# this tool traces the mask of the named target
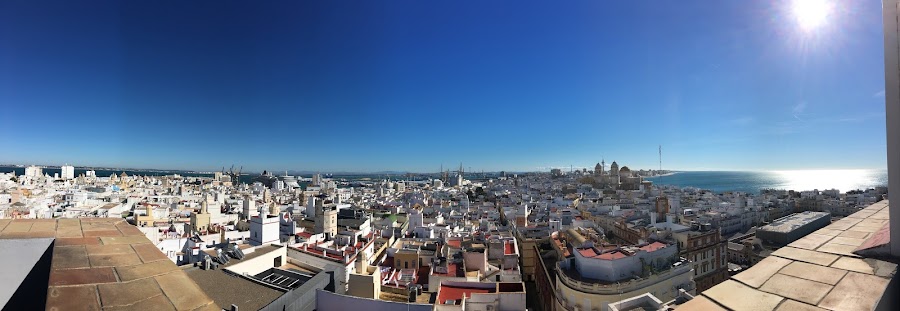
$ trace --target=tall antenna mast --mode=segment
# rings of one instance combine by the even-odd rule
[[[661,145],[659,145],[659,168],[660,172],[662,170],[661,167]]]

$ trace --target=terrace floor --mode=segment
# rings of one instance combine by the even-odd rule
[[[55,310],[221,310],[206,293],[154,245],[145,236],[140,230],[119,218],[86,218],[82,219],[0,219],[0,239],[55,238],[49,276],[46,309]]]
[[[881,201],[816,231],[776,251],[752,267],[703,292],[690,301],[679,306],[678,310],[845,310],[874,310],[896,272],[897,265],[886,261],[863,258],[853,252],[865,243],[869,247],[874,240],[884,240],[884,229],[888,221],[888,201]]]

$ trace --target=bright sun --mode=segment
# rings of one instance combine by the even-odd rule
[[[824,24],[832,12],[833,6],[831,2],[827,0],[793,0],[792,11],[796,18],[799,25],[805,30],[813,30]]]

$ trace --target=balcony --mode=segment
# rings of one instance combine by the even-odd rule
[[[680,306],[678,310],[872,310],[886,308],[885,303],[880,303],[896,271],[897,264],[864,256],[889,256],[889,214],[888,201],[882,201],[835,222],[804,237],[776,251],[749,269],[714,287],[699,294],[692,300]]]

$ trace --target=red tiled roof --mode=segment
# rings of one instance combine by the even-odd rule
[[[605,253],[598,255],[600,256],[596,256],[596,258],[610,260],[619,259],[627,257],[628,256],[620,251],[612,251],[610,252]]]
[[[585,248],[583,249],[579,249],[578,251],[582,256],[587,257],[593,257],[597,255],[596,251],[592,248]]]
[[[461,268],[457,263],[448,263],[447,273],[440,273],[436,272],[432,274],[439,276],[449,276],[453,277],[457,276],[461,276],[465,275]]]
[[[658,242],[654,242],[652,243],[647,245],[639,248],[648,252],[652,252],[666,247],[666,244],[665,244]]]
[[[512,241],[508,241],[506,242],[505,243],[505,252],[504,250],[505,255],[508,255],[515,254],[515,246]]]
[[[436,303],[441,304],[449,300],[457,301],[462,299],[464,297],[468,298],[474,293],[490,293],[494,291],[494,290],[482,288],[473,288],[458,286],[440,285],[440,291]]]

